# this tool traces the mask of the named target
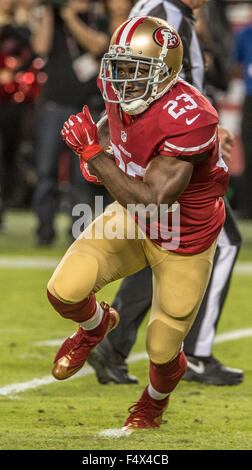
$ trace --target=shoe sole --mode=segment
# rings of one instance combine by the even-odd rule
[[[160,428],[159,426],[140,426],[126,425],[128,426],[123,426],[121,429],[122,432],[134,432],[140,430],[146,429],[151,430],[156,430]]]

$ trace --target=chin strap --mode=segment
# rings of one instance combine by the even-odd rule
[[[149,106],[145,100],[144,99],[140,99],[129,103],[121,103],[121,107],[126,114],[131,115],[135,115],[143,113],[148,107]]]

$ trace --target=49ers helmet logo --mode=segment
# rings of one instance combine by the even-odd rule
[[[158,45],[163,46],[164,44],[165,37],[167,37],[167,48],[176,48],[180,43],[179,37],[178,36],[175,31],[172,30],[165,27],[160,27],[154,31],[153,36],[154,40]]]
[[[125,53],[125,48],[121,46],[117,46],[116,49],[116,53],[122,54]]]

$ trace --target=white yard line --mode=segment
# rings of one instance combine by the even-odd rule
[[[251,275],[252,273],[252,263],[250,262],[237,262],[237,263],[234,268],[234,274],[247,275]]]
[[[59,259],[47,257],[37,257],[17,256],[0,256],[0,268],[9,269],[39,269],[46,270],[53,269],[58,265]]]
[[[252,336],[252,328],[248,328],[246,329],[236,330],[221,334],[217,335],[216,336],[214,343],[217,344],[223,342],[242,338]],[[59,338],[61,339],[53,340],[48,340],[44,341],[34,342],[33,345],[38,346],[50,346],[48,347],[60,346],[65,339],[66,338]],[[129,358],[129,362],[133,362],[130,359],[131,355]]]
[[[1,387],[0,388],[0,396],[7,396],[11,398],[15,397],[19,393],[24,392],[28,390],[37,388],[41,386],[46,385],[53,383],[60,383],[51,376],[45,376],[41,378],[35,378],[29,381],[25,382],[15,383]],[[236,330],[221,334],[217,335],[215,341],[216,344],[224,342],[252,336],[252,328],[248,328],[246,329]],[[129,356],[128,363],[133,363],[137,362],[141,360],[148,360],[147,352],[140,352]],[[86,376],[94,373],[93,369],[90,366],[86,365],[82,370],[72,377],[67,380],[72,380],[81,376]],[[47,341],[36,343],[33,345],[55,346],[62,343],[62,340],[56,340],[54,341]]]
[[[14,396],[19,393],[24,392],[30,389],[34,389],[44,385],[47,385],[53,383],[60,383],[52,376],[45,376],[41,378],[35,378],[29,381],[25,382],[15,383],[1,387],[0,388],[0,396]],[[84,368],[72,377],[67,380],[72,380],[79,377],[89,375],[94,373],[93,369],[89,366],[87,364]],[[147,353],[139,353],[131,356],[128,362],[137,362],[144,359],[147,359]]]
[[[246,329],[236,330],[221,334],[216,335],[216,337],[214,343],[217,344],[227,341],[239,339],[252,336],[252,328],[248,328]]]
[[[0,268],[5,269],[36,269],[47,270],[54,269],[57,265],[61,259],[50,257],[14,256],[0,256]],[[252,275],[252,262],[237,262],[234,269],[234,274],[248,275]]]
[[[1,387],[0,390],[0,395],[4,396],[15,395],[18,393],[20,393],[30,389],[34,389],[39,387],[43,385],[47,385],[55,382],[59,382],[52,376],[45,376],[41,378],[35,378],[29,381],[25,382],[15,383]],[[75,376],[76,378],[82,376],[88,375],[92,373],[93,373],[93,369],[90,368],[92,367],[87,366]]]

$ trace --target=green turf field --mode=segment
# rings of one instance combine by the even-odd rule
[[[156,431],[138,431],[128,436],[114,438],[101,434],[106,430],[120,428],[128,415],[127,409],[138,399],[148,381],[148,362],[145,356],[145,324],[141,328],[129,361],[130,372],[138,376],[140,385],[99,385],[91,369],[86,365],[79,376],[63,382],[56,382],[51,376],[51,363],[58,348],[57,343],[73,332],[73,323],[60,317],[50,306],[45,295],[47,282],[53,270],[53,266],[65,251],[68,241],[65,235],[69,222],[63,214],[57,218],[59,236],[52,248],[36,248],[34,234],[35,222],[31,213],[23,211],[9,211],[6,223],[6,231],[0,234],[0,263],[1,359],[0,394],[1,413],[0,426],[0,450],[99,450],[133,449],[138,450],[221,450],[252,450],[252,404],[251,400],[252,382],[251,348],[252,342],[252,308],[251,304],[252,274],[252,223],[244,222],[240,223],[244,241],[232,281],[229,295],[220,322],[213,354],[227,365],[243,369],[245,376],[244,384],[231,387],[219,387],[181,382],[173,394],[164,418],[166,422]],[[114,283],[98,294],[98,300],[111,301],[119,283]],[[238,338],[232,339],[232,333],[238,331]],[[223,333],[230,333],[230,337],[222,337]]]

